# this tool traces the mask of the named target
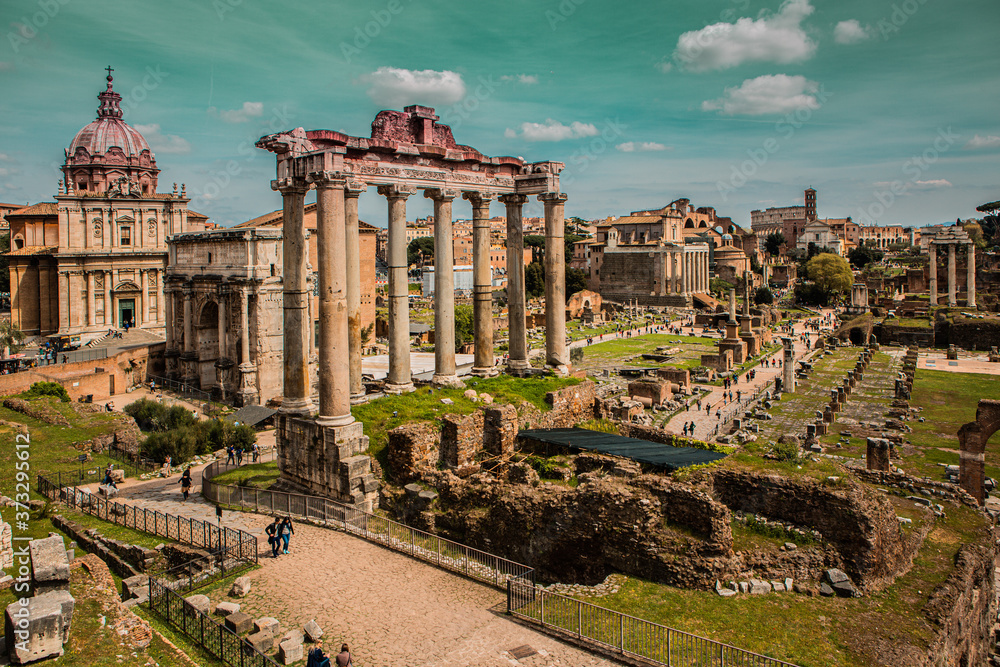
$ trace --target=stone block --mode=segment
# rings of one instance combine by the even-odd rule
[[[54,592],[24,599],[24,603],[17,601],[7,606],[5,616],[5,641],[12,663],[23,664],[63,655],[63,644],[68,637],[69,627],[72,614],[73,598],[65,591]]]
[[[266,632],[276,636],[280,628],[280,623],[276,618],[270,617],[262,617],[254,621],[254,633],[262,632]]]
[[[738,583],[739,588],[739,592],[743,594],[747,594],[749,591],[749,583],[744,581],[742,581]]]
[[[279,662],[284,665],[288,665],[293,663],[298,660],[302,659],[303,655],[303,647],[301,642],[295,642],[292,640],[285,640],[280,643],[277,657]]]
[[[722,588],[717,590],[717,594],[725,598],[736,596],[736,592],[730,589]]]
[[[38,593],[60,588],[68,589],[70,576],[70,565],[63,538],[57,534],[47,538],[32,540],[29,544],[34,591]]]
[[[199,594],[186,597],[185,601],[195,609],[195,610],[205,614],[209,614],[211,609],[211,601],[207,596]]]
[[[305,637],[309,641],[314,643],[320,640],[324,633],[322,629],[315,620],[311,620],[303,626],[303,633]]]
[[[253,618],[244,612],[237,611],[227,615],[224,622],[226,627],[238,635],[249,632],[253,629]]]
[[[831,585],[845,581],[849,581],[849,576],[841,570],[837,568],[831,568],[824,571],[823,578],[824,581]]]
[[[251,580],[245,576],[240,576],[235,579],[231,588],[230,593],[231,596],[241,598],[246,596],[251,591]]]
[[[784,584],[785,590],[789,592],[793,590],[793,579],[791,578],[786,577],[783,582]]]
[[[122,580],[122,586],[121,597],[123,602],[133,598],[139,597],[137,591],[144,588],[148,598],[149,577],[146,575],[137,575]]]
[[[246,640],[251,646],[261,653],[266,654],[271,652],[274,647],[275,637],[271,632],[259,631],[248,636]]]
[[[819,595],[826,597],[831,597],[835,595],[834,590],[826,582],[822,582],[819,587]]]
[[[785,587],[783,581],[773,581],[769,583],[771,583],[772,589],[775,592],[785,592]]]
[[[769,582],[761,580],[751,579],[750,582],[749,593],[752,595],[766,594],[771,592],[771,586]]]
[[[302,644],[305,640],[303,631],[299,629],[291,629],[282,636],[279,644],[290,640],[294,643]]]
[[[240,604],[231,602],[221,602],[215,607],[214,614],[221,616],[227,616],[240,611]]]

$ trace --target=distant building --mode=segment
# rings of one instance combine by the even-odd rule
[[[879,226],[875,225],[860,227],[860,237],[861,241],[869,245],[882,249],[886,249],[891,245],[911,245],[911,235],[909,229],[904,229],[901,225]]]
[[[813,220],[807,224],[799,235],[796,246],[800,250],[807,251],[810,244],[814,244],[819,250],[828,249],[839,255],[844,255],[844,242],[834,231],[831,226],[824,222],[819,220]]]
[[[751,211],[751,229],[757,236],[761,245],[767,236],[773,233],[780,233],[785,237],[787,247],[796,247],[798,237],[807,223],[817,218],[817,191],[811,187],[804,191],[804,204],[800,206],[777,207]]]
[[[453,268],[454,272],[454,282],[455,292],[466,292],[471,293],[473,289],[473,267],[471,264],[467,265],[461,265],[455,264]],[[435,266],[423,267],[422,278],[422,292],[423,296],[433,296],[434,292]]]

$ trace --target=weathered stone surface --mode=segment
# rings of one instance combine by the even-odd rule
[[[7,606],[5,617],[5,642],[13,663],[24,664],[62,655],[64,642],[68,639],[69,628],[72,615],[73,599],[67,591],[55,591],[26,599],[26,605],[18,601]]]
[[[254,620],[254,632],[264,632],[276,635],[280,627],[280,623],[276,618],[270,617],[262,617]]]
[[[771,592],[771,587],[770,583],[762,580],[750,579],[749,593],[752,595],[766,594]]]
[[[823,577],[826,582],[831,585],[849,580],[849,576],[841,570],[837,568],[831,568],[824,571]]]
[[[214,614],[216,615],[223,616],[227,616],[240,611],[240,604],[231,602],[221,602],[215,607]]]
[[[144,588],[148,597],[149,576],[145,575],[136,575],[122,580],[122,590],[121,595],[123,602],[133,598],[139,597],[138,590]]]
[[[279,645],[278,656],[278,660],[281,664],[288,665],[303,658],[303,647],[301,642],[296,642],[292,640],[284,640]]]
[[[850,598],[858,596],[858,592],[850,581],[843,581],[832,585],[834,592],[840,597]]]
[[[227,615],[224,622],[226,626],[236,634],[242,634],[250,631],[253,627],[253,618],[244,612],[236,611]]]
[[[785,592],[786,590],[783,581],[771,581],[771,585],[774,592]]]
[[[185,598],[186,602],[192,606],[196,610],[209,615],[211,608],[211,601],[207,596],[199,594],[192,595]]]
[[[251,591],[251,580],[247,576],[242,576],[235,579],[231,588],[230,593],[231,596],[241,598],[246,596]]]
[[[721,588],[716,591],[719,595],[725,598],[736,596],[736,592],[730,589]]]
[[[70,565],[63,538],[57,534],[46,538],[32,540],[29,545],[34,588],[37,593],[59,588],[68,588],[70,575]]]
[[[828,583],[822,582],[819,587],[819,594],[826,597],[831,597],[835,595],[834,589],[827,584]]]
[[[248,643],[261,653],[268,654],[274,649],[275,639],[273,633],[265,631],[258,631],[246,637]]]
[[[279,643],[283,643],[290,640],[293,643],[303,644],[304,640],[304,634],[302,630],[293,628],[286,632],[281,638]]]
[[[311,642],[317,642],[323,636],[324,632],[317,622],[312,620],[303,625],[303,633],[306,639]]]

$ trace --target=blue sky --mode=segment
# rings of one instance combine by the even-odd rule
[[[456,140],[490,154],[566,162],[567,215],[595,218],[658,206],[684,196],[748,226],[751,209],[801,203],[803,188],[817,188],[820,216],[913,226],[975,216],[975,205],[1000,198],[1000,52],[995,39],[1000,13],[997,0],[763,0],[634,1],[576,0],[509,0],[505,2],[260,0],[4,0],[0,9],[0,83],[0,202],[48,201],[56,191],[63,149],[94,115],[107,64],[115,68],[115,89],[125,97],[126,121],[143,131],[156,153],[162,192],[174,181],[186,183],[192,207],[226,226],[280,207],[280,197],[268,189],[274,166],[270,155],[251,147],[259,135],[299,126],[367,136],[377,111],[413,103],[432,105],[454,129]],[[372,192],[360,200],[363,220],[385,225],[385,201]],[[430,213],[430,202],[412,198],[409,217]],[[457,218],[471,214],[456,205]]]

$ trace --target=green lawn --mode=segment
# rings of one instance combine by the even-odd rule
[[[626,364],[636,366],[654,367],[668,365],[683,368],[693,368],[699,366],[701,355],[715,353],[717,339],[703,337],[666,334],[648,334],[598,343],[583,348],[584,354],[583,362],[579,366],[583,368],[596,368],[612,364]],[[674,358],[664,362],[642,359],[641,354],[655,354],[657,347],[681,348]]]
[[[260,488],[269,488],[280,476],[276,460],[267,462],[252,464],[248,464],[228,470],[212,478],[214,482],[221,484]]]

